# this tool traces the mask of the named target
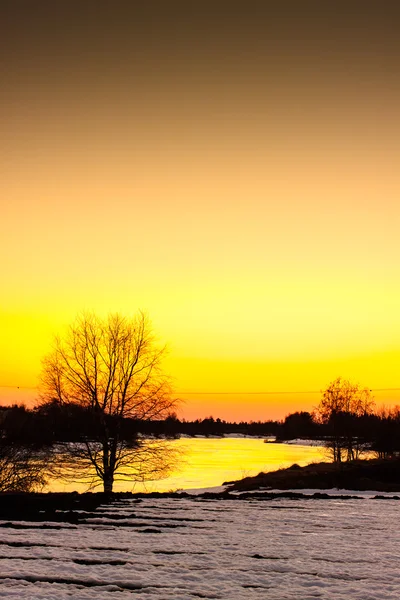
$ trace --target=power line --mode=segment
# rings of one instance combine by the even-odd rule
[[[400,389],[400,388],[379,388],[375,389],[370,389],[369,391],[379,392],[382,391],[399,391]]]
[[[36,390],[38,389],[37,386],[25,386],[7,385],[0,385],[0,389],[29,389]]]
[[[179,391],[176,393],[183,395],[261,395],[308,394],[318,394],[323,393],[323,390],[302,390],[300,391]],[[0,385],[0,389],[20,389],[37,390],[38,386],[28,386],[6,385]],[[369,389],[370,392],[399,391],[400,391],[400,387],[394,388],[377,388]]]
[[[176,392],[183,395],[268,395],[291,394],[318,394],[323,393],[324,390],[317,390],[307,391],[301,390],[303,391],[226,391],[204,392],[194,391]],[[394,391],[400,391],[400,388],[376,388],[368,390],[371,392]]]
[[[301,394],[322,393],[319,389],[318,391],[257,391],[235,391],[201,392],[176,392],[183,395],[243,395],[262,395],[285,394]]]

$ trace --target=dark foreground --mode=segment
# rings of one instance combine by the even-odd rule
[[[265,501],[279,499],[312,499],[339,498],[348,499],[357,497],[357,491],[371,490],[378,492],[388,492],[396,494],[392,499],[400,499],[400,459],[360,461],[343,464],[339,467],[331,463],[319,463],[301,467],[297,465],[273,472],[263,473],[234,482],[227,482],[225,491],[218,493],[207,492],[196,496],[196,501],[225,500],[235,501],[248,499]],[[128,492],[108,494],[102,493],[74,493],[0,493],[0,528],[7,527],[7,521],[30,521],[58,523],[82,524],[92,517],[100,506],[110,505],[123,501],[139,504],[146,498],[176,499],[191,498],[187,493],[166,493],[154,492],[149,494]],[[340,490],[354,490],[354,495],[342,495]],[[328,490],[334,488],[338,491],[328,496],[322,490]],[[306,495],[301,492],[306,489],[314,489],[315,493]]]
[[[73,493],[14,493],[0,494],[0,530],[10,526],[10,522],[14,523],[11,527],[16,528],[15,522],[24,522],[49,523],[44,528],[57,529],[57,524],[68,523],[74,525],[87,524],[91,519],[96,518],[98,509],[105,510],[108,505],[112,512],[115,506],[122,502],[130,502],[132,506],[140,504],[143,500],[156,499],[163,500],[172,499],[176,500],[191,499],[198,503],[204,502],[226,500],[232,501],[255,500],[266,501],[284,499],[294,500],[341,499],[345,500],[358,498],[356,495],[343,495],[339,494],[329,495],[319,492],[307,495],[290,491],[274,492],[260,492],[259,494],[252,492],[236,494],[227,491],[219,493],[205,493],[194,496],[184,493],[166,493],[156,492],[144,494],[118,493],[114,494],[94,493],[83,494]],[[110,514],[109,519],[118,520],[118,515]],[[400,496],[391,496],[392,500],[400,500]],[[25,528],[27,524],[21,524],[21,528]]]

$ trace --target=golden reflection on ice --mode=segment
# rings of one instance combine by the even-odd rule
[[[169,442],[180,451],[182,458],[178,469],[165,479],[158,481],[147,482],[143,484],[124,481],[115,483],[113,491],[172,491],[180,489],[192,489],[219,486],[226,481],[230,481],[257,474],[262,471],[269,471],[287,467],[295,463],[301,466],[313,462],[324,460],[324,448],[319,446],[312,446],[269,443],[264,443],[264,439],[254,438],[182,438]],[[86,491],[88,487],[87,483],[81,484],[76,482],[68,483],[58,480],[52,480],[46,491]],[[94,489],[101,491],[101,485]]]

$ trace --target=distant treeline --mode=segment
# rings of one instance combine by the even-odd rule
[[[87,410],[79,405],[69,404],[64,405],[54,402],[32,409],[20,405],[6,406],[0,406],[0,426],[3,433],[10,439],[30,441],[32,443],[76,442],[88,437],[96,439],[98,426],[103,426],[102,422],[96,419],[96,414],[91,410]],[[211,417],[191,421],[180,419],[174,414],[163,420],[139,420],[126,417],[122,419],[123,438],[130,439],[140,434],[144,435],[177,438],[182,435],[193,436],[223,436],[229,434],[238,434],[252,436],[278,436],[282,423],[277,421],[255,422],[231,422]],[[115,419],[111,416],[106,417],[111,426]]]
[[[359,415],[344,411],[335,411],[325,421],[321,421],[317,415],[303,411],[290,414],[282,421],[249,421],[231,422],[211,417],[190,421],[179,419],[174,413],[164,420],[141,421],[124,417],[119,425],[126,440],[134,440],[139,435],[174,438],[184,435],[189,436],[221,436],[232,434],[266,437],[275,436],[278,442],[298,438],[320,440],[324,443],[331,440],[334,445],[340,444],[343,449],[352,448],[352,452],[365,450],[374,451],[380,457],[389,456],[400,452],[400,409],[399,408]],[[99,427],[104,427],[104,421],[96,419],[96,414],[74,404],[64,405],[54,402],[32,409],[22,406],[0,407],[0,436],[5,439],[33,447],[37,447],[58,442],[77,442],[98,437]],[[108,423],[112,431],[114,417],[108,416]]]

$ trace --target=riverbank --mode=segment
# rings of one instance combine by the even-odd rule
[[[246,477],[238,481],[225,482],[227,491],[243,492],[263,489],[292,490],[310,489],[321,490],[336,488],[357,491],[370,490],[386,492],[400,492],[400,458],[384,459],[362,460],[339,464],[320,462],[301,467],[295,464],[288,468],[266,473],[261,473],[253,477]]]

